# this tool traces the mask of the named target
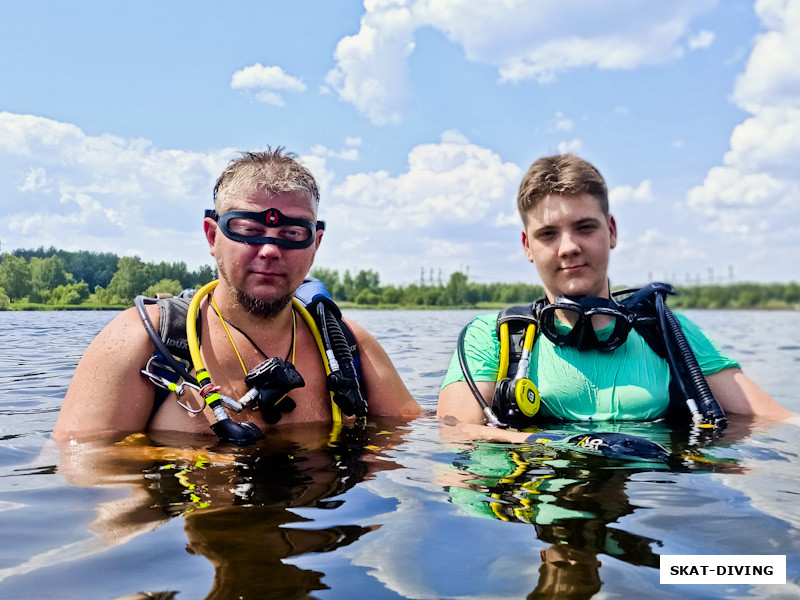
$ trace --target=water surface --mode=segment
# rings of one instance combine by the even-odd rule
[[[699,440],[661,425],[630,425],[619,427],[663,444],[673,455],[669,463],[622,462],[551,447],[499,444],[445,444],[440,439],[437,421],[428,415],[409,423],[377,422],[333,436],[327,427],[290,428],[250,449],[213,448],[180,436],[132,437],[114,446],[83,447],[62,455],[48,440],[70,377],[85,347],[115,312],[0,312],[0,532],[0,598],[205,598],[436,599],[575,598],[800,598],[800,471],[797,459],[797,427],[786,425],[766,427],[736,418],[721,440]],[[800,411],[795,379],[800,365],[800,312],[688,312],[762,387],[791,410]],[[479,311],[350,311],[346,314],[366,327],[382,342],[416,399],[432,411],[460,327]],[[660,586],[657,559],[661,554],[777,554],[787,554],[788,583],[784,586]]]

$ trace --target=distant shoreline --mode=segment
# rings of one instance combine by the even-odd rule
[[[409,310],[430,311],[453,310],[477,310],[498,311],[512,305],[510,304],[494,303],[481,303],[474,305],[437,306],[413,305],[381,304],[360,304],[352,302],[337,302],[338,307],[343,310]],[[132,307],[134,305],[119,305],[101,306],[96,304],[74,305],[50,305],[25,302],[27,303],[12,303],[8,307],[0,308],[0,312],[37,312],[86,311],[121,311]],[[754,310],[771,311],[795,311],[800,310],[800,305],[794,305],[788,304],[782,305],[772,302],[761,305],[742,307],[730,306],[710,307],[686,305],[670,306],[676,310],[750,311]]]

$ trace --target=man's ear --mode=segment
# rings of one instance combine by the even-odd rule
[[[315,246],[315,251],[318,250],[318,249],[320,245],[324,234],[324,229],[320,229],[315,232],[316,237]]]
[[[215,249],[216,237],[219,230],[217,224],[213,219],[209,218],[204,218],[204,232],[208,242],[210,250],[210,254],[215,257]]]
[[[322,240],[324,234],[324,230],[316,230],[315,238],[315,242],[313,246],[314,250],[311,260],[311,267],[313,265],[317,250],[318,250]]]
[[[615,220],[613,216],[609,214],[610,245],[611,249],[615,248],[617,244],[617,228]]]
[[[529,262],[533,263],[534,261],[532,253],[530,247],[529,239],[526,230],[523,229],[521,238],[523,247],[525,254],[529,261]]]

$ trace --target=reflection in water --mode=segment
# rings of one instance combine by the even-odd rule
[[[186,552],[206,558],[215,570],[213,585],[206,598],[220,599],[307,598],[310,591],[326,589],[323,573],[286,564],[283,559],[308,553],[328,552],[352,543],[375,527],[341,524],[315,529],[301,526],[309,520],[294,513],[291,509],[305,507],[334,510],[345,502],[338,497],[358,483],[370,479],[378,471],[397,467],[381,455],[381,450],[399,442],[399,433],[379,430],[374,425],[345,428],[332,439],[329,428],[304,427],[302,431],[283,431],[254,447],[207,451],[155,445],[155,441],[138,433],[115,445],[66,452],[60,470],[73,484],[84,486],[124,486],[132,489],[129,497],[103,503],[98,508],[98,517],[90,526],[109,545],[119,545],[176,517],[183,518],[187,539]]]
[[[541,564],[538,583],[527,599],[589,599],[602,588],[599,554],[634,565],[658,569],[660,540],[627,531],[618,524],[622,518],[644,508],[632,504],[625,488],[635,474],[694,470],[741,474],[742,468],[733,460],[716,458],[702,447],[714,442],[678,434],[674,429],[666,432],[671,438],[669,459],[660,462],[609,458],[568,449],[541,445],[476,444],[462,450],[439,482],[445,484],[453,503],[459,505],[468,515],[533,525],[535,536],[549,546],[540,550]],[[731,437],[741,437],[747,431],[728,432]]]
[[[350,432],[351,447],[328,446],[329,430],[287,431],[251,451],[205,447],[199,439],[133,438],[112,447],[81,447],[60,456],[47,442],[72,373],[86,346],[115,312],[0,312],[0,526],[5,544],[0,545],[0,598],[109,598],[194,600],[206,597],[310,597],[328,600],[468,599],[585,598],[602,582],[593,598],[651,598],[662,600],[757,597],[779,600],[800,596],[800,472],[796,426],[755,426],[747,437],[737,436],[735,421],[719,442],[704,448],[649,425],[625,429],[669,448],[677,459],[666,466],[637,465],[549,450],[529,451],[520,446],[453,446],[441,442],[437,420],[422,417],[403,429],[399,445],[397,425],[374,424],[364,432]],[[800,412],[796,377],[800,356],[800,312],[695,311],[688,315],[741,362],[745,372],[790,409]],[[347,315],[373,333],[385,347],[413,394],[428,409],[435,410],[437,393],[459,331],[478,311],[348,311]],[[656,569],[643,564],[658,554],[775,554],[787,554],[787,586],[661,586]],[[457,490],[473,491],[469,504],[455,504]],[[515,450],[528,465],[516,465],[511,454]],[[487,470],[493,456],[499,469]],[[502,482],[520,468],[512,483]]]

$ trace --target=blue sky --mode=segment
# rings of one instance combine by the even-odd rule
[[[144,260],[211,264],[200,223],[216,176],[238,152],[280,145],[299,155],[321,183],[320,216],[329,223],[316,265],[340,270],[375,269],[384,283],[406,284],[466,270],[473,281],[539,281],[522,252],[514,196],[525,169],[538,157],[568,150],[593,162],[606,177],[620,233],[610,272],[613,284],[635,285],[650,280],[687,281],[800,281],[800,0],[605,0],[404,0],[257,2],[76,2],[0,0],[0,246],[4,250],[50,246],[137,255]]]

